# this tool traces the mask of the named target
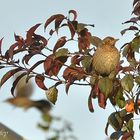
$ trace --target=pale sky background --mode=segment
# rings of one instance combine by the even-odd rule
[[[132,7],[132,0],[68,0],[18,0],[1,0],[0,15],[0,38],[5,37],[4,40],[3,47],[6,49],[14,40],[14,32],[18,34],[25,35],[25,33],[29,28],[37,23],[45,23],[46,19],[50,16],[57,13],[62,13],[66,15],[70,9],[75,9],[78,13],[78,19],[80,22],[87,23],[95,24],[92,34],[103,38],[107,36],[112,36],[116,38],[121,38],[117,44],[119,49],[123,44],[131,39],[130,35],[128,36],[121,37],[120,31],[125,28],[121,23],[129,19],[131,15]],[[94,102],[95,111],[94,113],[90,113],[87,106],[87,102],[90,89],[86,87],[72,87],[71,86],[68,97],[65,93],[63,85],[62,88],[60,88],[58,100],[53,110],[53,113],[59,116],[62,116],[63,118],[72,122],[75,134],[80,140],[104,140],[105,138],[104,130],[108,116],[111,112],[113,108],[108,105],[106,110],[100,109]],[[40,130],[36,128],[36,122],[40,122],[40,114],[35,109],[31,109],[25,113],[22,109],[16,108],[2,102],[6,99],[11,96],[9,91],[11,82],[7,82],[0,91],[0,121],[21,135],[25,137],[29,140],[45,140],[46,134]],[[37,87],[34,98],[39,99],[45,98],[45,95]],[[4,71],[1,71],[2,76]],[[43,32],[43,26],[42,29]]]

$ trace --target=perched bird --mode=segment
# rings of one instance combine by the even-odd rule
[[[102,76],[107,76],[113,71],[114,71],[119,63],[120,58],[120,54],[118,50],[115,46],[115,44],[118,39],[114,39],[113,37],[108,37],[104,38],[100,45],[97,48],[97,49],[93,55],[93,59],[92,64],[93,68],[96,72],[98,74]]]

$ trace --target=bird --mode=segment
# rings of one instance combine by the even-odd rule
[[[93,55],[92,63],[92,67],[97,74],[102,76],[106,76],[110,75],[111,72],[115,70],[119,63],[120,59],[120,54],[118,50],[115,46],[115,44],[118,39],[116,39],[112,37],[108,36],[109,37],[104,38],[100,44],[97,48]]]

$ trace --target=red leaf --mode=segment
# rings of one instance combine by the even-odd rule
[[[58,48],[60,48],[64,46],[66,42],[66,36],[62,36],[64,37],[59,38],[54,47],[53,52],[54,54]]]
[[[25,42],[23,38],[22,37],[15,34],[14,34],[16,42],[17,40],[18,46],[20,48],[25,45]]]
[[[71,36],[72,40],[74,36],[76,31],[75,30],[74,26],[73,25],[69,20],[68,22],[68,26],[70,30],[71,34]]]
[[[79,37],[78,40],[78,47],[80,52],[85,51],[90,47],[90,42],[88,38],[83,37]]]
[[[133,7],[138,1],[140,0],[134,0],[133,3]]]
[[[52,75],[57,76],[58,73],[63,65],[67,60],[68,57],[66,56],[64,56],[56,58],[52,55],[51,55],[47,57],[44,63],[44,68],[46,76],[47,75],[52,76],[54,76]]]
[[[36,67],[44,62],[44,60],[41,60],[37,62],[28,70],[27,75],[29,75],[29,73],[33,71],[33,69],[37,68]]]
[[[52,16],[48,19],[47,18],[47,22],[46,20],[44,27],[44,31],[46,29],[48,25],[56,19],[60,17],[64,17],[65,16],[61,14],[57,14]]]
[[[65,16],[63,15],[59,15],[55,20],[55,30],[57,31],[60,26],[60,25],[65,18]]]
[[[34,35],[35,39],[42,42],[45,47],[48,43],[48,40],[44,37],[40,35],[34,34],[33,37]]]
[[[31,44],[32,42],[32,37],[35,31],[41,24],[39,24],[41,23],[37,24],[32,27],[27,31],[26,40],[27,46]]]
[[[92,98],[94,98],[98,97],[99,92],[98,83],[94,83],[96,84],[92,87],[91,94],[92,94]]]
[[[2,77],[0,85],[1,86],[12,76],[16,73],[24,69],[22,68],[17,68],[9,71]]]
[[[66,89],[65,90],[68,95],[68,93],[69,89],[72,84],[69,80],[66,84]]]
[[[134,71],[134,68],[129,66],[125,66],[127,67],[121,67],[122,71],[122,73],[133,71]]]
[[[90,93],[88,100],[88,107],[90,111],[90,112],[94,112],[94,110],[92,100],[92,93]]]
[[[52,76],[53,75],[51,71],[51,70],[53,66],[54,57],[55,56],[52,55],[48,56],[44,62],[44,66],[45,74],[46,74],[50,76]]]
[[[71,59],[71,64],[75,65],[79,65],[81,60],[79,57],[81,56],[79,55],[74,55]]]
[[[121,31],[121,34],[124,35],[126,31],[132,30],[132,31],[136,30],[140,30],[135,26],[130,26],[130,27]]]
[[[138,3],[136,4],[132,13],[133,13],[138,16],[140,16],[140,2],[136,2]]]
[[[1,50],[3,38],[0,40],[0,55],[2,53]]]
[[[74,16],[73,20],[74,22],[77,18],[77,12],[74,10],[70,10],[69,13],[70,15],[72,13]]]
[[[124,133],[121,139],[122,140],[126,140],[131,136],[133,136],[133,133],[131,131],[129,132]]]
[[[44,90],[47,90],[46,85],[45,87],[44,80],[45,80],[44,76],[40,75],[36,75],[35,80],[35,81],[38,86],[39,87]]]
[[[72,81],[72,82],[76,80],[80,80],[85,78],[86,77],[85,72],[81,67],[75,67],[77,66],[73,67],[68,67],[64,70],[63,77],[65,80]]]
[[[134,17],[129,20],[123,23],[124,24],[133,22],[131,23],[137,23],[137,22],[139,19],[139,17]]]
[[[25,72],[21,74],[20,73],[20,77],[19,75],[13,83],[11,90],[11,93],[14,97],[14,92],[15,88],[19,81],[23,76],[27,75],[27,73]]]
[[[14,50],[18,45],[17,41],[16,43],[12,44],[8,50],[6,51],[5,56],[8,60],[9,58],[12,59],[13,59],[14,51]]]
[[[98,96],[98,103],[101,108],[105,109],[106,103],[105,95],[103,93],[99,93]]]

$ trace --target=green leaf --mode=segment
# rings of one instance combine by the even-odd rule
[[[45,122],[51,123],[52,121],[52,116],[48,114],[44,114],[43,113],[42,118]]]
[[[131,44],[133,51],[138,52],[139,52],[140,44],[140,37],[136,37],[132,40]]]
[[[85,27],[86,26],[88,25],[83,23],[78,23],[77,26],[77,30],[78,32],[82,31]]]
[[[112,91],[113,89],[113,84],[112,80],[107,77],[106,77],[99,79],[98,85],[101,92],[104,93],[105,97],[107,98]]]
[[[85,56],[81,57],[84,59],[81,61],[83,67],[87,70],[89,69],[92,62],[92,57],[90,56]]]
[[[122,124],[121,117],[118,122],[118,115],[120,115],[116,112],[114,112],[112,113],[111,114],[108,118],[108,123],[113,127],[115,131],[117,131],[121,130]]]
[[[140,76],[136,76],[135,78],[135,82],[139,85],[140,85]]]
[[[69,51],[67,50],[69,49],[63,48],[61,49],[59,49],[56,53],[55,51],[55,55],[56,57],[67,56]]]
[[[128,91],[128,92],[132,90],[133,86],[134,86],[133,77],[131,74],[127,74],[122,78],[121,83],[121,84],[124,90]]]
[[[115,97],[115,101],[119,108],[123,108],[125,105],[125,98],[123,96],[123,92],[120,90],[119,90],[116,95]]]
[[[125,57],[127,56],[130,45],[128,43],[123,50],[122,54],[124,58]]]
[[[102,42],[102,41],[99,37],[93,36],[91,36],[90,39],[90,43],[95,46],[98,47]]]
[[[58,93],[58,89],[54,86],[53,86],[49,88],[46,92],[47,99],[52,103],[55,104],[57,100]]]
[[[133,130],[133,120],[131,118],[128,122],[127,127],[130,129],[128,130]]]

